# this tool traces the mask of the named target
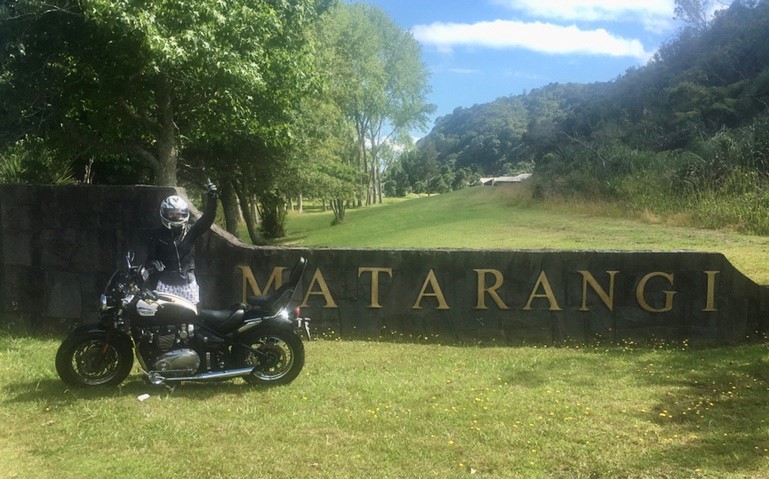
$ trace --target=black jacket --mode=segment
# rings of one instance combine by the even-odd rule
[[[215,197],[209,197],[202,216],[191,226],[178,229],[170,229],[163,226],[155,230],[150,237],[146,265],[149,266],[151,262],[156,260],[162,262],[165,266],[165,271],[154,273],[150,279],[151,284],[156,284],[158,280],[170,285],[181,285],[188,284],[195,280],[194,272],[195,264],[195,242],[205,232],[209,230],[216,216],[217,201]]]

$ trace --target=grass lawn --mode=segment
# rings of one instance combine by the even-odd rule
[[[444,195],[408,200],[381,206],[349,210],[345,224],[330,226],[334,214],[314,212],[289,215],[286,236],[279,244],[316,247],[331,246],[386,248],[564,249],[569,250],[689,250],[722,252],[741,271],[759,284],[769,284],[769,267],[765,266],[769,257],[769,237],[744,235],[725,230],[706,230],[682,226],[605,206],[580,203],[541,204],[532,202],[526,186],[489,188],[471,188]]]
[[[52,360],[59,341],[0,334],[0,476],[11,478],[154,477],[363,478],[508,478],[764,478],[769,474],[769,350],[764,344],[700,350],[683,347],[640,347],[633,345],[549,348],[459,347],[412,343],[320,340],[307,343],[307,367],[291,386],[256,390],[239,381],[207,385],[186,384],[172,391],[145,385],[135,373],[121,387],[91,391],[69,390],[57,379]],[[143,402],[136,399],[145,392],[151,397]]]
[[[340,341],[327,337],[306,343],[307,363],[299,378],[289,386],[256,390],[240,380],[213,384],[184,384],[173,391],[144,384],[135,371],[121,387],[91,390],[69,390],[56,376],[53,359],[61,338],[33,337],[0,327],[0,477],[5,478],[312,478],[719,478],[769,478],[769,345],[699,349],[686,346],[635,344],[514,348],[440,345],[418,339],[383,341]],[[735,265],[759,283],[769,283],[769,270],[766,266],[767,238],[693,229],[657,221],[640,222],[637,216],[580,205],[536,205],[517,189],[486,188],[350,211],[346,223],[332,228],[330,212],[291,215],[285,244],[312,246],[456,248],[705,250],[723,252]]]

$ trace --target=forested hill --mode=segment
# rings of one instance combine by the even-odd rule
[[[609,177],[628,173],[639,164],[629,165],[630,158],[644,153],[647,159],[659,154],[676,155],[654,161],[671,162],[685,176],[698,169],[709,169],[714,158],[712,139],[749,142],[753,152],[740,151],[726,158],[721,154],[717,161],[727,163],[727,171],[733,166],[744,166],[766,173],[769,168],[769,40],[769,0],[752,1],[736,0],[729,9],[722,11],[707,25],[690,25],[664,45],[646,66],[630,70],[611,82],[587,84],[552,84],[522,95],[500,98],[491,103],[458,109],[436,121],[434,129],[418,143],[418,154],[427,162],[454,169],[467,168],[481,175],[497,175],[531,170],[563,176],[579,169],[589,170],[591,175]]]

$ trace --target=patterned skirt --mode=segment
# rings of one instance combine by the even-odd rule
[[[199,286],[195,280],[188,284],[178,285],[172,285],[166,284],[159,280],[157,284],[156,291],[174,294],[183,298],[197,305],[200,301],[199,296]]]

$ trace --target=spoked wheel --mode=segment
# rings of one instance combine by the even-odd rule
[[[106,334],[97,332],[84,335],[70,336],[60,346],[56,356],[56,369],[61,379],[68,385],[79,387],[104,386],[113,386],[122,382],[130,373],[133,363],[133,354],[130,342],[127,338],[116,338],[112,341],[107,342]]]
[[[300,337],[290,330],[277,329],[266,331],[251,335],[246,343],[251,349],[240,347],[235,350],[235,359],[238,365],[245,366],[254,366],[254,372],[244,378],[248,383],[255,385],[281,385],[290,383],[298,376],[303,367],[305,358],[303,344]]]

